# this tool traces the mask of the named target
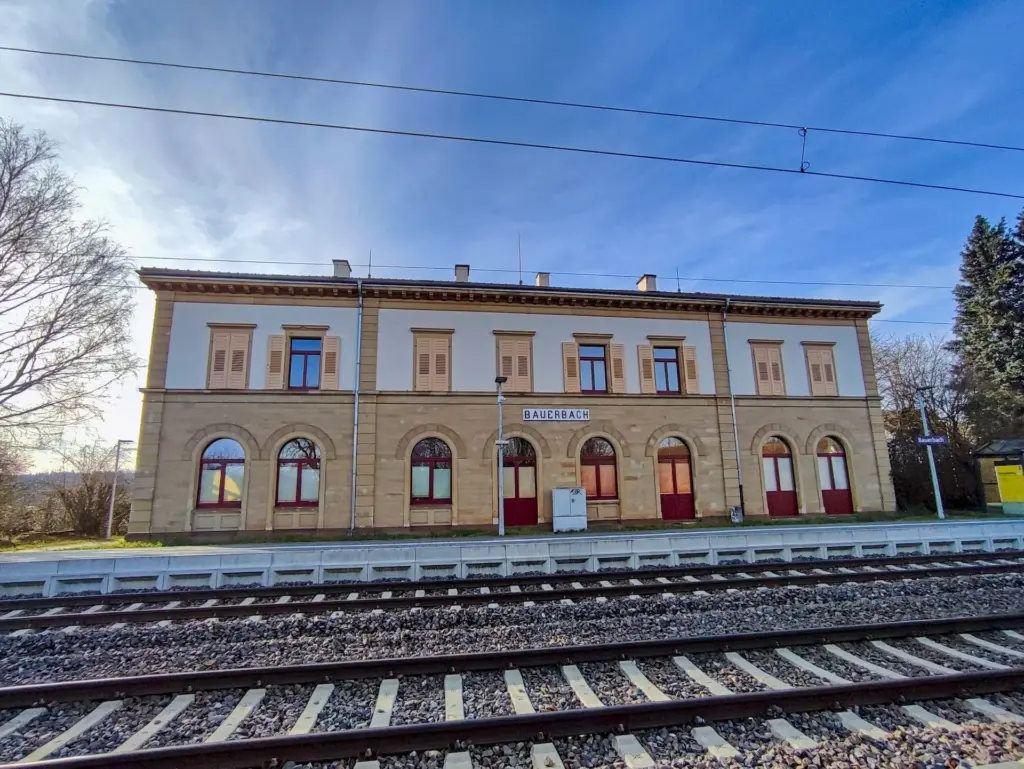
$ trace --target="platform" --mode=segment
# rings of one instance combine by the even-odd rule
[[[730,562],[798,561],[809,558],[847,557],[992,551],[1024,548],[1024,521],[1004,520],[879,524],[778,526],[508,537],[339,542],[287,543],[65,551],[31,551],[0,554],[0,597],[70,593],[240,585],[484,576],[622,569]]]

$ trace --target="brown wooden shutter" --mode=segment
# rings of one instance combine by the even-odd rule
[[[826,389],[824,383],[824,378],[822,356],[822,350],[808,346],[805,351],[810,381],[810,391],[812,396],[826,395]]]
[[[837,396],[838,392],[837,381],[835,373],[834,355],[832,349],[825,349],[821,351],[821,359],[823,372],[824,386],[824,395]]]
[[[443,392],[450,391],[450,339],[446,337],[433,338],[431,347],[433,355],[433,370],[431,374],[431,390]]]
[[[250,335],[245,332],[231,332],[230,337],[230,344],[226,387],[232,389],[245,389],[248,382],[248,364]]]
[[[695,394],[700,392],[697,364],[697,352],[695,347],[691,346],[684,346],[682,349],[682,358],[685,381],[685,392],[689,394]]]
[[[286,338],[284,334],[278,335],[269,335],[268,340],[267,376],[266,389],[283,389],[285,385],[285,360]]]
[[[530,339],[518,339],[514,341],[515,363],[516,361],[515,372],[516,390],[520,392],[532,392],[532,365],[531,358],[532,347]]]
[[[504,387],[510,391],[514,391],[518,389],[515,375],[515,345],[514,340],[505,338],[499,338],[498,343],[498,375],[508,378]]]
[[[322,368],[320,382],[320,389],[325,390],[337,390],[339,386],[340,352],[341,338],[336,336],[325,336],[322,341]]]
[[[572,342],[566,342],[562,344],[563,370],[563,384],[565,393],[581,393],[581,388],[578,349],[577,343]]]
[[[416,335],[414,339],[414,391],[431,391],[432,381],[431,375],[432,369],[432,338]]]
[[[624,360],[625,350],[624,345],[620,344],[610,344],[608,347],[610,360],[611,380],[611,386],[610,391],[613,393],[626,393],[625,368]]]
[[[771,347],[767,349],[768,357],[768,361],[771,373],[771,394],[776,395],[785,395],[785,388],[781,356],[781,349],[778,347]]]
[[[654,372],[653,349],[653,345],[638,345],[638,357],[640,377],[640,389],[642,394],[652,394],[656,393],[656,385]]]
[[[208,389],[223,389],[227,387],[228,375],[228,362],[231,344],[231,333],[227,331],[221,331],[213,330],[211,340],[210,368],[208,376]]]
[[[772,388],[768,355],[768,348],[760,346],[754,346],[753,353],[757,391],[757,395],[772,395]]]

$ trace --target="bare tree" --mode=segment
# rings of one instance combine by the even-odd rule
[[[976,438],[970,416],[970,409],[975,397],[971,380],[965,376],[957,358],[942,338],[936,336],[911,335],[907,336],[875,336],[872,340],[874,359],[882,405],[895,493],[900,507],[933,506],[933,495],[926,455],[916,438],[924,433],[921,417],[915,398],[918,388],[930,388],[922,392],[930,428],[933,433],[948,437],[949,445],[936,450],[936,462],[943,498],[952,506],[973,507],[978,504],[979,487],[973,454]]]
[[[108,237],[105,223],[78,220],[78,186],[56,165],[57,145],[41,132],[30,134],[22,126],[0,119],[0,432],[10,436],[31,431],[38,437],[70,424],[76,424],[95,415],[101,400],[111,384],[134,370],[140,363],[130,350],[130,323],[133,309],[132,266],[124,249]]]
[[[115,450],[101,444],[80,447],[64,458],[74,471],[75,479],[72,484],[63,484],[53,492],[61,507],[65,524],[73,533],[85,536],[103,536],[108,513],[112,482]],[[131,488],[130,475],[123,472],[119,474],[115,498],[113,529],[114,533],[122,533],[126,530],[131,501]]]
[[[0,542],[24,529],[25,517],[17,492],[17,476],[21,472],[23,464],[21,458],[13,448],[0,442]]]

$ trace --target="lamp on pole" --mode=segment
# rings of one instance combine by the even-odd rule
[[[134,444],[134,440],[120,439],[117,442],[115,461],[115,465],[111,491],[107,516],[105,534],[106,540],[111,538],[116,491],[122,445]]]
[[[498,470],[498,530],[499,536],[504,536],[505,532],[504,501],[504,468],[503,463],[504,447],[507,442],[503,437],[503,425],[502,408],[505,398],[502,392],[502,386],[508,379],[504,376],[497,376],[495,380],[497,391],[497,413],[498,425],[496,445],[497,466]]]
[[[930,468],[938,519],[945,519],[944,510],[934,456],[933,447],[929,442],[926,446]],[[923,429],[923,434],[926,438],[930,435],[928,420],[925,401],[923,393],[932,390],[933,386],[915,387],[915,400],[921,414]]]

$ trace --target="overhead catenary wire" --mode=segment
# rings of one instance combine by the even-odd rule
[[[1024,147],[977,141],[832,127],[728,117],[551,99],[417,86],[247,69],[69,52],[0,45],[0,51],[16,52],[36,55],[139,65],[163,68],[248,76],[314,83],[350,86],[528,104],[719,123],[837,134],[844,135],[941,144],[984,149],[1024,152]]]
[[[964,193],[1019,200],[1024,200],[1023,194],[859,175],[733,162],[705,160],[675,156],[621,151],[500,139],[350,125],[322,122],[153,106],[0,91],[0,96],[19,99],[120,109],[136,111],[292,126],[316,128],[372,134],[410,137],[485,145],[547,150],[594,156],[602,156],[663,162],[699,166],[779,173],[800,176],[808,176],[891,185],[913,188]]]

